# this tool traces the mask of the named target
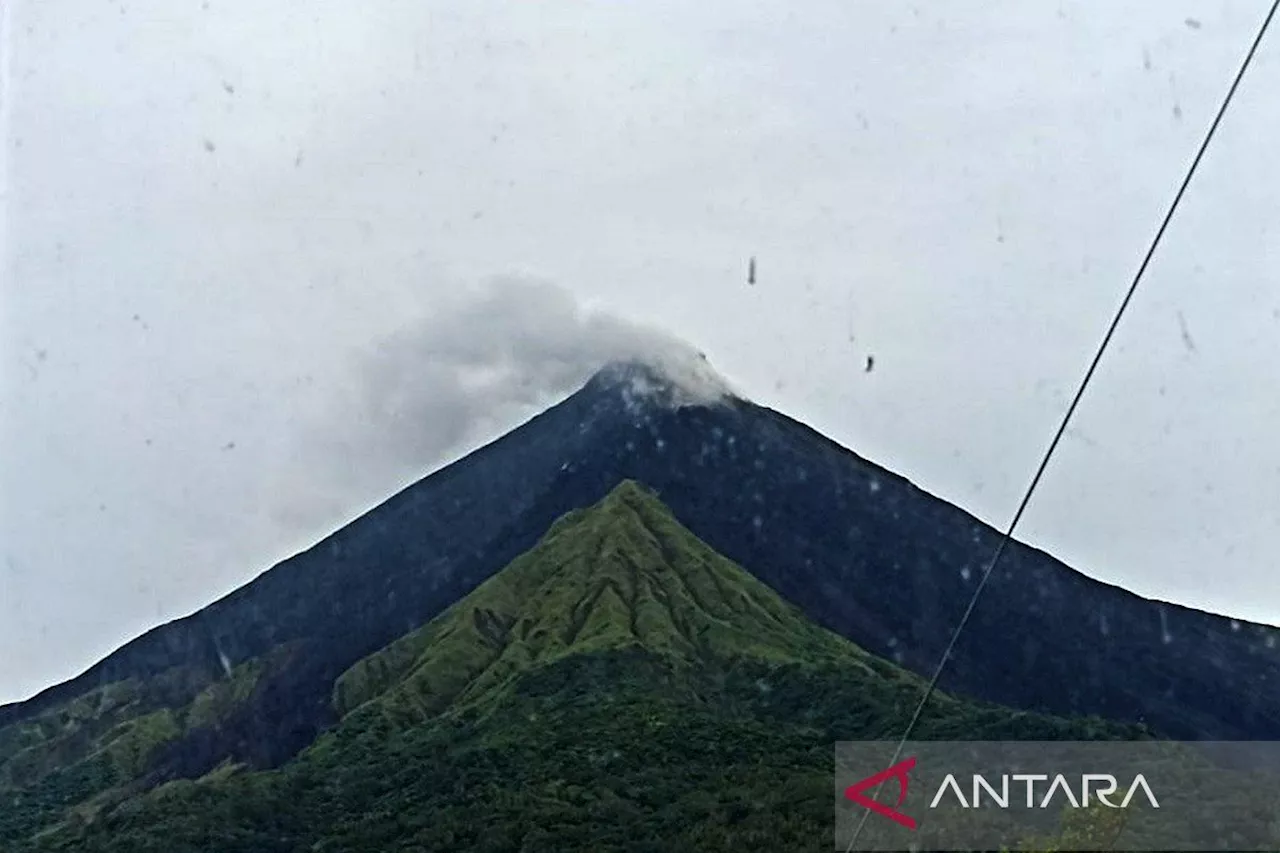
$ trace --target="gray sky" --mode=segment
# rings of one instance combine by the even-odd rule
[[[1000,526],[1006,523],[1264,10],[1264,1],[1146,3],[838,0],[779,3],[399,2],[19,0],[9,10],[5,47],[0,536],[0,701],[18,699],[73,675],[145,628],[195,610],[353,517],[399,486],[551,403],[622,342],[657,347],[661,328],[698,346],[736,386]],[[1270,151],[1280,126],[1280,32],[1265,45],[1020,533],[1089,574],[1153,596],[1280,623],[1280,455],[1274,447],[1280,331],[1277,169]],[[748,256],[758,257],[758,284],[745,284]]]

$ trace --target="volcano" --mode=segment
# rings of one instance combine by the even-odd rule
[[[249,661],[259,662],[253,685],[211,725],[167,743],[152,772],[159,778],[198,777],[229,758],[262,768],[283,763],[338,721],[334,685],[353,665],[438,616],[531,547],[559,518],[601,500],[628,479],[649,488],[691,533],[778,593],[815,623],[875,655],[927,676],[936,665],[1000,534],[965,512],[776,411],[749,402],[718,377],[702,357],[677,363],[621,362],[606,365],[575,393],[502,437],[410,486],[321,541],[189,617],[160,626],[129,643],[75,679],[0,711],[0,733],[111,685],[149,684],[155,708],[190,700]],[[1006,552],[955,649],[940,687],[953,694],[1049,714],[1143,723],[1159,734],[1181,738],[1280,739],[1280,631],[1146,599],[1093,580],[1036,549],[1015,542]]]

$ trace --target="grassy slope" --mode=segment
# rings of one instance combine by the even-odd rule
[[[775,850],[827,849],[830,844],[832,742],[894,736],[923,689],[919,679],[809,622],[766,587],[690,535],[644,488],[626,482],[596,507],[565,516],[533,549],[433,622],[354,666],[335,685],[334,700],[344,715],[341,725],[280,771],[253,774],[230,768],[197,782],[176,782],[102,812],[90,824],[69,824],[41,838],[37,849],[101,851],[217,851],[630,850],[699,850],[751,844]],[[920,737],[1053,739],[1128,736],[1135,732],[1094,721],[1063,721],[939,696],[922,722]]]
[[[0,729],[0,823],[0,852],[7,844],[65,819],[82,820],[95,814],[102,808],[145,789],[157,758],[167,746],[192,733],[215,726],[250,695],[266,667],[289,665],[288,655],[279,653],[235,667],[223,680],[212,682],[197,672],[176,668],[146,683],[131,680],[106,685],[33,718]]]
[[[567,515],[535,547],[424,628],[409,635],[353,667],[337,681],[335,702],[343,713],[375,698],[385,709],[429,716],[448,706],[478,701],[516,674],[570,655],[608,649],[645,648],[683,669],[740,658],[844,665],[872,673],[872,658],[848,642],[816,626],[766,586],[689,534],[650,493],[627,481],[596,507]]]

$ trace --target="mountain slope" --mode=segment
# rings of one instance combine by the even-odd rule
[[[652,495],[633,481],[624,481],[598,506],[566,515],[537,546],[424,628],[406,636],[347,671],[335,684],[338,710],[351,709],[383,692],[383,686],[397,681],[396,698],[421,710],[434,710],[477,696],[521,671],[572,654],[619,648],[642,648],[686,667],[702,666],[712,659],[729,660],[739,657],[867,667],[865,656],[839,637],[812,624],[774,592],[687,533]]]
[[[831,749],[833,740],[895,736],[924,689],[922,680],[811,623],[770,589],[692,536],[648,490],[627,481],[594,506],[561,519],[532,549],[432,622],[355,665],[340,677],[334,699],[343,717],[335,728],[278,771],[262,773],[229,766],[201,781],[172,782],[143,795],[125,792],[94,810],[83,809],[17,850],[136,851],[378,851],[440,849],[497,850],[705,850],[752,842],[771,850],[808,849],[831,841]],[[1066,721],[938,695],[920,724],[920,737],[1059,739],[1136,736],[1134,729],[1094,721]]]
[[[621,481],[635,478],[651,487],[695,535],[770,586],[819,624],[921,673],[937,661],[999,534],[963,512],[778,413],[736,398],[679,406],[666,378],[641,365],[615,365],[593,378],[581,391],[498,440],[403,491],[314,546],[194,615],[149,632],[73,680],[20,705],[0,708],[0,725],[29,720],[110,685],[171,679],[198,693],[244,663],[287,645],[295,663],[267,672],[216,727],[189,732],[168,746],[161,772],[171,777],[201,775],[228,758],[264,768],[286,760],[338,719],[330,701],[334,683],[350,666],[445,610],[533,544],[558,517],[599,500]],[[1280,738],[1280,644],[1275,630],[1149,601],[1088,579],[1042,553],[1018,544],[1009,549],[958,645],[942,685],[948,689],[1017,707],[1145,721],[1171,736],[1226,738]]]

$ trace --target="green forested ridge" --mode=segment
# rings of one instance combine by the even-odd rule
[[[920,679],[816,626],[761,583],[687,533],[651,493],[626,482],[598,505],[566,516],[534,548],[435,620],[352,667],[333,686],[341,723],[280,770],[259,773],[228,765],[198,781],[173,781],[142,795],[127,788],[151,742],[196,719],[215,719],[222,704],[234,703],[255,671],[250,668],[170,714],[149,717],[138,746],[98,752],[72,766],[88,776],[56,796],[22,787],[24,801],[45,809],[8,836],[12,850],[178,851],[701,850],[748,844],[773,850],[830,850],[832,826],[832,745],[835,740],[897,736],[924,687]],[[1078,739],[1136,736],[1138,731],[1096,720],[1066,721],[937,695],[916,737],[951,739]],[[0,731],[0,749],[31,734]],[[95,808],[62,809],[96,794]],[[32,842],[17,839],[42,825],[51,826]]]
[[[29,719],[0,729],[0,849],[65,817],[84,820],[108,805],[145,789],[161,750],[184,734],[217,724],[249,693],[265,665],[287,665],[287,659],[278,654],[233,668],[223,680],[210,683],[198,673],[177,668],[143,684],[135,680],[111,683]]]
[[[839,663],[871,673],[874,660],[847,641],[810,623],[797,609],[683,529],[658,500],[635,483],[625,482],[595,508],[567,515],[532,549],[431,623],[356,665],[338,680],[334,700],[344,712],[374,698],[383,708],[429,715],[450,705],[480,701],[514,674],[573,654],[640,646],[666,658],[676,670],[705,666],[708,662],[747,658],[770,661],[804,661],[812,665]],[[907,673],[879,663],[885,675],[908,678]]]

